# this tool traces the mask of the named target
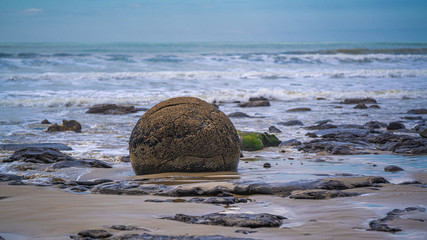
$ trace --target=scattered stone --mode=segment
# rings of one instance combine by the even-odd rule
[[[177,214],[173,217],[165,218],[171,220],[179,221],[192,224],[197,224],[216,225],[232,227],[247,227],[251,228],[272,227],[278,227],[282,224],[282,220],[287,218],[282,216],[265,213],[257,214],[223,214],[214,213],[200,216],[193,216],[182,214]]]
[[[251,117],[245,113],[241,112],[234,112],[229,114],[228,113],[228,117],[241,118],[242,118]]]
[[[321,121],[316,123],[316,125],[312,125],[312,126],[305,127],[305,129],[312,130],[323,130],[328,129],[337,128],[337,126],[332,124],[328,124],[329,120],[324,120],[326,121]]]
[[[264,163],[263,167],[266,168],[271,168],[271,164],[269,163]]]
[[[256,233],[257,231],[246,230],[241,229],[234,231],[237,233],[248,234],[252,233]]]
[[[73,192],[77,192],[77,193],[89,191],[88,190],[86,187],[82,186],[72,186],[74,187],[70,187],[69,190]]]
[[[51,122],[46,119],[45,118],[42,122],[41,120],[41,124],[51,124]]]
[[[128,155],[124,156],[123,156],[120,158],[121,162],[126,162],[126,163],[130,162],[130,156]]]
[[[315,101],[316,100],[319,100],[317,101],[322,100],[326,100],[326,98],[322,97],[316,97]]]
[[[272,133],[281,133],[282,131],[276,127],[274,126],[270,126],[269,128],[269,132]]]
[[[391,172],[404,171],[401,167],[394,165],[388,165],[390,166],[386,166],[384,169],[385,172]]]
[[[399,122],[390,122],[388,126],[387,125],[387,130],[395,130],[406,129],[405,125]]]
[[[55,169],[67,168],[72,167],[83,167],[102,168],[111,168],[113,167],[109,164],[103,161],[94,159],[83,159],[81,160],[67,160],[63,161],[53,164],[52,168]]]
[[[93,180],[79,180],[71,182],[74,183],[78,185],[93,186],[101,184],[110,182],[114,182],[113,180],[109,179],[97,179]]]
[[[286,126],[291,126],[304,125],[301,121],[297,120],[291,120],[289,121],[283,122],[279,122],[278,124]]]
[[[397,185],[406,185],[419,184],[423,184],[421,182],[417,181],[404,181],[406,182],[402,182]]]
[[[290,139],[292,140],[288,140],[283,142],[278,146],[280,147],[295,146],[301,145],[301,142],[296,139]]]
[[[365,103],[359,103],[353,108],[356,109],[367,109],[368,108]]]
[[[47,148],[51,148],[59,150],[72,150],[72,148],[64,144],[58,143],[31,143],[27,144],[0,144],[0,150],[11,151],[16,151],[24,148],[31,147],[41,148],[43,147]]]
[[[319,136],[314,133],[310,132],[309,132],[305,135],[311,138],[316,138]]]
[[[138,230],[142,230],[149,231],[149,230],[142,228],[136,227],[138,226],[134,226],[118,225],[112,225],[108,227],[111,229],[112,229],[120,231],[127,231]]]
[[[383,183],[389,183],[387,180],[382,177],[378,176],[376,177],[353,177],[335,178],[331,178],[323,179],[320,183],[316,188],[320,189],[331,190],[342,190],[355,188],[362,187],[369,187],[378,186],[378,184]]]
[[[241,146],[242,150],[247,151],[255,151],[263,149],[265,147],[273,147],[277,146],[282,142],[273,134],[264,133],[252,132],[246,132],[238,131],[238,134],[241,139]]]
[[[380,122],[376,121],[371,121],[369,122],[368,122],[363,125],[365,127],[363,128],[370,129],[376,129],[383,128],[387,127],[387,124],[385,123]]]
[[[378,109],[380,109],[380,106],[376,104],[372,105],[370,105],[369,108]]]
[[[75,120],[63,120],[61,125],[56,124],[56,123],[48,127],[47,132],[58,132],[69,131],[73,131],[77,133],[80,133],[82,128],[80,123]]]
[[[112,104],[96,104],[98,105],[91,106],[88,111],[85,112],[88,114],[95,114],[114,115],[118,115],[134,113],[140,110],[146,110],[144,109],[137,109],[133,106],[127,106]]]
[[[267,100],[260,100],[258,101],[252,101],[241,103],[240,102],[239,107],[261,107],[270,106],[270,102]]]
[[[100,239],[110,237],[112,236],[112,234],[104,230],[86,230],[79,232],[77,235],[80,237],[92,239]]]
[[[337,190],[295,190],[297,191],[293,191],[289,197],[289,198],[296,199],[311,199],[315,200],[320,199],[327,199],[339,197],[345,197],[356,196],[360,194],[353,192],[345,192]]]
[[[422,108],[420,109],[412,109],[407,111],[408,114],[427,114],[427,109]]]
[[[249,101],[263,101],[268,100],[268,99],[262,96],[258,97],[251,97],[250,96]]]
[[[425,129],[419,133],[420,136],[424,138],[427,138],[427,128]]]
[[[311,109],[306,107],[298,107],[300,108],[296,108],[288,109],[287,112],[300,112],[311,111]]]
[[[347,98],[342,102],[340,103],[345,104],[357,104],[361,103],[368,104],[375,104],[378,102],[375,99],[371,98]]]
[[[208,103],[199,99],[191,97],[171,98],[156,105],[145,113],[140,119],[134,128],[130,137],[129,146],[130,158],[134,172],[138,175],[165,172],[193,172],[216,171],[235,171],[239,162],[240,150],[240,143],[239,138],[233,124],[225,114]]]

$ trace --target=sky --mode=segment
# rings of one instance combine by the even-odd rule
[[[230,41],[245,42],[294,42],[298,41],[313,42],[427,42],[427,0],[421,0],[0,0],[0,42],[215,42],[226,42]]]

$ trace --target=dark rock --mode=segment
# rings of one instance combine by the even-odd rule
[[[340,197],[347,197],[360,195],[358,193],[350,192],[345,192],[337,190],[295,190],[297,191],[293,191],[289,198],[296,199],[314,199],[312,200],[321,199],[326,199]]]
[[[112,225],[108,227],[111,229],[112,229],[120,231],[126,231],[139,230],[143,230],[148,231],[147,229],[136,227],[138,226],[134,226],[118,225]]]
[[[427,128],[425,129],[419,133],[421,137],[426,138],[427,138]]]
[[[27,185],[21,181],[11,181],[7,183],[9,184],[7,185]]]
[[[48,119],[43,119],[45,120],[41,121],[41,124],[50,124],[52,123],[47,120]]]
[[[291,120],[289,121],[283,122],[279,122],[278,124],[286,126],[291,126],[304,125],[301,121],[297,120]]]
[[[14,152],[10,158],[3,161],[8,162],[19,161],[37,163],[53,163],[63,161],[74,161],[75,159],[69,156],[62,153],[57,149],[42,147],[26,147]]]
[[[240,229],[235,231],[237,233],[248,234],[257,232],[258,231],[253,231]]]
[[[418,220],[404,215],[408,215],[419,212],[419,213],[423,213],[427,210],[426,209],[421,207],[408,207],[402,210],[400,209],[395,209],[389,212],[388,212],[386,217],[375,220],[370,221],[369,224],[369,231],[378,231],[395,233],[396,232],[402,231],[401,229],[397,228],[393,228],[387,225],[387,223],[392,221],[394,220],[405,221],[409,221],[409,223],[412,221],[416,221]],[[404,216],[403,218],[400,216]]]
[[[121,162],[126,162],[126,163],[130,162],[130,156],[128,155],[124,156],[121,157]]]
[[[27,144],[0,144],[0,150],[11,151],[16,151],[21,149],[30,147],[41,148],[51,148],[59,150],[72,150],[72,148],[64,144],[58,143],[31,143]]]
[[[411,114],[427,114],[427,109],[422,108],[420,109],[414,109],[408,110],[408,112],[406,113]]]
[[[63,123],[62,125],[54,124],[48,127],[47,132],[58,132],[69,131],[73,131],[77,133],[80,133],[82,128],[80,123],[75,120],[63,120],[62,123]]]
[[[305,135],[311,138],[316,138],[319,136],[317,134],[310,132],[309,132]]]
[[[185,201],[183,202],[187,202],[191,203],[191,202],[208,204],[225,205],[229,205],[239,203],[246,203],[249,201],[245,198],[226,197],[212,197],[210,198],[193,198]],[[175,201],[174,201],[172,202],[177,202]]]
[[[263,167],[266,168],[271,168],[271,164],[269,163],[264,163]]]
[[[260,100],[258,101],[252,101],[246,102],[239,104],[239,107],[259,107],[270,106],[270,102],[267,100]]]
[[[385,172],[391,172],[404,171],[401,167],[394,165],[388,165],[390,166],[386,166],[384,169]]]
[[[192,236],[184,235],[186,236],[166,235],[154,235],[145,233],[143,234],[126,234],[112,237],[111,240],[253,240],[255,239],[243,238],[238,238],[222,236],[218,235],[200,236]]]
[[[130,158],[134,172],[138,175],[165,172],[194,172],[217,171],[235,171],[239,162],[240,150],[240,139],[230,119],[222,112],[215,108],[210,104],[199,99],[190,97],[179,97],[170,99],[157,104],[142,116],[132,131],[129,143]]]
[[[288,109],[287,112],[300,112],[311,111],[311,109],[306,107],[298,107],[300,108],[296,108]]]
[[[268,100],[268,99],[262,96],[260,97],[251,97],[250,96],[249,101],[263,101]]]
[[[81,237],[92,239],[98,239],[107,238],[112,236],[112,234],[104,230],[85,230],[80,232],[77,234],[80,238]]]
[[[369,108],[378,109],[380,109],[380,106],[376,104],[372,105],[370,105]]]
[[[0,182],[13,181],[19,181],[23,180],[23,177],[17,175],[11,174],[0,174]]]
[[[424,118],[420,116],[406,116],[401,118],[404,118],[402,119],[413,120],[421,120]]]
[[[389,183],[387,180],[382,177],[344,177],[346,178],[341,178],[323,179],[320,183],[316,188],[330,190],[342,190],[361,187],[370,187],[378,185],[380,183]]]
[[[368,108],[365,103],[359,103],[353,108],[356,109],[367,109]]]
[[[322,97],[316,97],[315,101],[316,100],[319,100],[317,101],[322,100],[326,100],[326,98]]]
[[[74,187],[70,187],[69,190],[75,192],[85,192],[89,190],[85,187],[83,186],[72,186]]]
[[[93,186],[109,182],[113,182],[113,180],[109,179],[97,179],[93,180],[83,180],[73,181],[73,183],[75,183],[79,185],[92,186]]]
[[[340,103],[345,104],[357,104],[361,103],[368,104],[375,104],[378,102],[374,99],[370,98],[347,98],[342,102]]]
[[[228,113],[228,117],[242,118],[249,117],[251,117],[245,113],[241,112],[234,112],[229,114]]]
[[[256,214],[223,214],[214,213],[201,216],[191,216],[183,214],[177,214],[173,217],[168,218],[166,219],[172,220],[179,221],[192,224],[197,224],[216,225],[234,227],[247,227],[251,228],[270,227],[278,227],[282,224],[282,220],[287,218],[280,216],[266,213]]]
[[[295,139],[290,139],[292,140],[285,141],[280,144],[279,147],[294,146],[302,145],[301,144],[301,142]]]
[[[138,111],[139,110],[144,110],[142,109],[137,109],[133,106],[125,106],[113,104],[96,104],[98,105],[91,106],[87,112],[86,110],[86,113],[91,114],[95,114],[114,115],[118,115],[134,113]]]
[[[406,185],[419,184],[423,184],[421,182],[417,181],[404,181],[406,182],[402,182],[397,185]]]
[[[274,126],[270,126],[269,128],[269,132],[272,133],[281,133],[282,131],[276,127]]]
[[[323,123],[319,123],[319,124],[306,127],[305,128],[305,129],[312,130],[323,130],[328,129],[337,128],[337,126],[332,124],[328,124],[327,122]]]
[[[366,129],[376,129],[383,128],[387,127],[387,124],[381,122],[375,121],[371,121],[366,123],[363,125]]]
[[[342,138],[343,136],[358,137],[363,137],[368,135],[371,131],[366,129],[337,128],[333,128],[329,129],[319,130],[314,132],[315,134],[324,138]]]
[[[390,122],[388,126],[387,125],[387,130],[395,130],[406,129],[405,125],[399,122]]]

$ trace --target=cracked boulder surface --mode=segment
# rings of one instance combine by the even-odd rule
[[[151,174],[165,172],[201,172],[224,171],[236,171],[240,155],[240,141],[235,127],[226,115],[212,105],[197,98],[189,97],[177,97],[159,103],[149,110],[141,117],[132,131],[129,143],[129,149],[132,166],[136,175]]]

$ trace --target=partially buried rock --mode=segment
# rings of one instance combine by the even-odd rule
[[[387,125],[387,130],[395,130],[406,129],[405,125],[399,122],[390,122],[388,126]]]
[[[98,105],[91,106],[87,112],[86,110],[86,113],[91,114],[96,114],[115,115],[119,115],[133,113],[134,113],[141,109],[137,109],[133,106],[127,106],[112,104],[96,104]]]
[[[424,130],[420,132],[420,136],[424,138],[427,138],[427,128],[425,129]]]
[[[191,97],[178,97],[161,102],[149,110],[141,117],[131,133],[129,144],[130,159],[134,172],[138,175],[165,172],[195,172],[218,171],[236,171],[240,154],[240,141],[233,124],[225,114],[208,103],[199,99]]]
[[[81,237],[91,239],[98,239],[110,237],[112,236],[112,234],[104,230],[100,230],[97,229],[93,230],[85,230],[78,233],[78,236]]]
[[[387,124],[381,122],[375,121],[372,121],[368,122],[363,125],[365,127],[363,128],[370,129],[376,129],[380,128],[387,127]]]
[[[51,124],[51,122],[46,119],[45,118],[42,122],[41,120],[41,124]]]
[[[69,131],[73,131],[77,133],[80,133],[82,128],[80,123],[75,120],[62,120],[63,124],[62,125],[54,124],[48,127],[47,132],[58,132]]]

